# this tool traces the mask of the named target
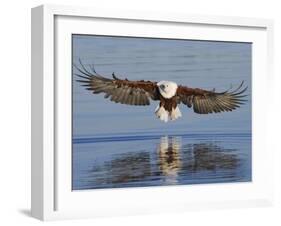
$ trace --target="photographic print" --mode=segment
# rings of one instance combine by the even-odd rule
[[[179,185],[237,182],[248,182],[252,180],[252,172],[251,87],[252,43],[238,42],[133,37],[105,36],[72,34],[72,186],[72,190]]]

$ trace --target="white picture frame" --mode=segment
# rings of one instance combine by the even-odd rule
[[[270,176],[272,172],[273,152],[266,140],[266,121],[271,114],[264,105],[272,103],[265,101],[266,93],[270,93],[272,89],[273,37],[273,24],[271,20],[249,18],[191,15],[164,13],[122,11],[65,6],[49,5],[44,5],[32,9],[32,187],[31,213],[33,217],[43,220],[54,220],[59,219],[122,215],[171,211],[181,211],[197,209],[259,206],[271,205],[273,201],[273,182]],[[73,31],[83,33],[93,33],[87,27],[94,27],[99,34],[110,35],[144,36],[214,40],[250,41],[254,43],[253,56],[253,116],[253,181],[248,183],[214,184],[190,186],[183,185],[179,186],[97,190],[78,192],[72,192],[69,187],[71,172],[70,166],[71,160],[68,141],[71,128],[67,111],[71,105],[69,97],[69,80],[64,80],[66,76],[56,76],[57,73],[67,75],[72,70],[69,66],[71,51],[68,38]],[[175,30],[172,37],[166,29],[153,34],[155,26],[168,27]],[[193,31],[187,36],[179,31],[187,26]],[[60,60],[60,47],[64,49],[64,60]],[[139,29],[130,29],[132,25]],[[67,104],[61,106],[62,101]],[[128,33],[122,33],[122,29]]]

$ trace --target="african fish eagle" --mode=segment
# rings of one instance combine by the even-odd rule
[[[177,84],[171,81],[162,81],[156,82],[140,80],[138,81],[131,81],[127,79],[119,79],[113,74],[111,79],[102,76],[96,72],[93,66],[86,68],[82,63],[79,59],[80,67],[74,65],[78,72],[74,74],[81,78],[76,81],[80,82],[95,94],[104,93],[105,97],[116,103],[131,105],[142,105],[140,106],[150,105],[150,99],[156,101],[161,101],[155,110],[156,116],[161,120],[167,122],[170,120],[175,120],[182,116],[178,106],[181,103],[188,106],[189,108],[193,107],[194,112],[200,114],[218,113],[226,111],[231,111],[239,107],[246,101],[244,97],[248,95],[241,95],[246,91],[247,87],[243,88],[243,82],[234,90],[229,89],[229,90],[222,92],[215,92],[215,89],[209,91],[207,90],[196,88],[191,88]]]

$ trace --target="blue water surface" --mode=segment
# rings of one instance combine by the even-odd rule
[[[73,156],[74,162],[73,189],[111,188],[118,187],[126,187],[147,186],[188,184],[251,181],[251,134],[193,134],[175,135],[169,136],[153,134],[153,135],[124,136],[89,138],[82,138],[74,139],[73,147],[76,151]]]
[[[149,80],[153,81],[168,80],[191,87],[224,91],[231,86],[236,87],[243,81],[248,86],[247,95],[247,102],[240,108],[232,112],[216,114],[200,115],[195,113],[184,105],[179,106],[183,117],[175,121],[164,123],[155,117],[154,110],[159,103],[152,101],[150,106],[131,106],[113,103],[101,95],[94,95],[79,84],[73,74],[73,140],[72,151],[73,173],[73,190],[85,189],[185,184],[251,181],[251,55],[252,47],[251,43],[222,42],[133,38],[80,35],[73,35],[73,63],[78,64],[79,57],[86,66],[94,64],[96,71],[104,76],[110,77],[113,71],[120,78],[127,78],[131,80]]]

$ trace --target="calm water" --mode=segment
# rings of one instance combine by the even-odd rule
[[[251,77],[252,45],[248,43],[153,39],[73,35],[73,62],[77,64],[79,57],[87,67],[94,63],[96,71],[106,77],[110,77],[113,71],[120,78],[132,80],[149,80],[153,81],[168,80],[190,87],[208,89],[216,88],[217,91],[223,91],[229,88],[231,84],[235,87],[243,80],[248,87],[248,102],[236,111],[226,113],[202,115],[196,114],[184,105],[179,106],[183,117],[173,122],[164,123],[155,117],[154,111],[159,102],[151,101],[151,106],[131,106],[112,103],[101,95],[94,95],[79,84],[74,75],[72,84],[73,96],[73,148],[72,153],[73,159],[73,189],[85,189],[165,185],[251,181]]]
[[[74,175],[73,185],[73,189],[113,188],[124,187],[169,185],[207,183],[251,181],[251,138],[250,134],[219,134],[215,135],[207,134],[162,136],[156,135],[143,135],[116,137],[78,138],[74,140],[74,148],[79,151],[75,152],[73,158]]]

